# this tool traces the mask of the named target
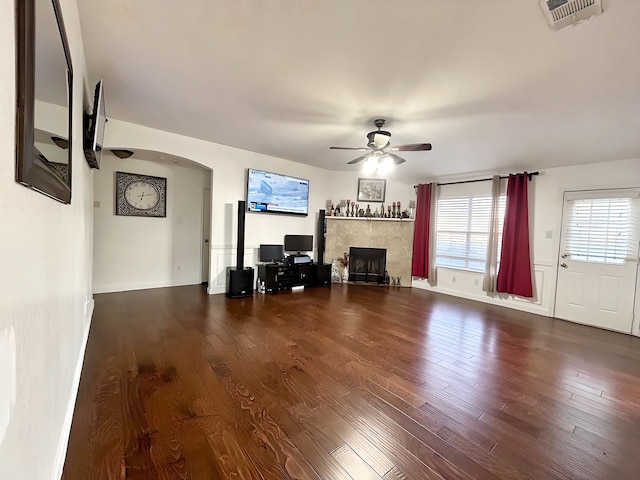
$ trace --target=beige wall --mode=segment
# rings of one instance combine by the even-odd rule
[[[59,478],[64,457],[83,351],[93,304],[91,292],[92,223],[91,219],[92,175],[85,161],[82,147],[82,104],[86,70],[76,0],[60,0],[69,39],[74,73],[72,200],[71,205],[64,205],[15,183],[15,36],[14,1],[2,0],[0,4],[0,223],[2,230],[0,237],[0,479],[33,480]]]
[[[484,302],[496,304],[553,317],[555,306],[555,292],[563,201],[563,193],[567,191],[635,187],[640,187],[640,159],[631,159],[572,166],[544,169],[529,185],[532,273],[534,284],[534,299],[527,299],[518,297],[500,298],[489,297],[482,290],[483,274],[447,268],[438,268],[437,286],[431,287],[427,281],[414,278],[412,286]],[[482,185],[490,195],[491,182],[482,182],[473,186]],[[640,280],[636,285],[637,293],[635,298],[640,298]],[[458,185],[459,190],[462,194],[469,185]],[[640,331],[636,321],[635,331],[637,335]],[[636,301],[636,313],[640,303]]]
[[[94,259],[93,286],[96,293],[196,284],[202,283],[203,198],[205,188],[210,188],[211,180],[210,171],[185,161],[176,165],[170,162],[153,162],[138,159],[134,156],[127,159],[120,159],[111,154],[102,156],[101,170],[95,172],[94,187],[94,199],[100,206],[94,205]],[[115,171],[121,171],[167,178],[166,218],[150,218],[115,215]]]

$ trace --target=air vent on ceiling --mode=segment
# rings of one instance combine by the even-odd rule
[[[540,5],[550,25],[557,30],[570,25],[574,25],[591,17],[602,13],[602,0],[539,0]]]

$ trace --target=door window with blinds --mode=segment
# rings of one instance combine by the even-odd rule
[[[491,215],[491,193],[472,193],[464,195],[454,196],[445,195],[443,191],[437,203],[436,242],[436,265],[442,267],[449,267],[481,272],[485,271],[486,255]],[[504,193],[499,200],[499,225],[500,245],[504,218],[506,199]],[[490,191],[490,182],[486,182],[484,190],[487,184]]]
[[[639,238],[638,211],[640,204],[639,196],[640,190],[609,191],[590,193],[588,198],[579,192],[566,193],[565,199],[568,216],[565,235],[564,257],[574,261],[590,262],[623,265],[630,260],[637,260],[637,255]]]

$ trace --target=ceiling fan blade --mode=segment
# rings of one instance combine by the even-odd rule
[[[369,156],[369,153],[368,153],[346,163],[349,165],[354,164],[355,164],[365,159]]]
[[[347,150],[363,151],[367,151],[370,149],[366,147],[335,147],[333,146],[328,148],[332,149]]]
[[[408,144],[389,147],[388,150],[397,151],[427,151],[432,149],[432,145],[429,143],[420,143],[418,144]]]
[[[399,165],[407,161],[403,158],[399,156],[392,153],[388,153],[389,156],[394,160],[394,164],[397,165]]]

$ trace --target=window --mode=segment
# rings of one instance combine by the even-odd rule
[[[451,267],[481,272],[485,270],[487,246],[491,215],[491,195],[487,194],[440,198],[437,205],[436,266]],[[499,202],[499,228],[500,244],[501,240],[506,200],[505,196],[501,194]]]
[[[583,198],[568,200],[569,216],[565,238],[565,253],[571,260],[624,265],[627,259],[634,256],[634,252],[637,247],[637,228],[634,224],[634,198]]]

